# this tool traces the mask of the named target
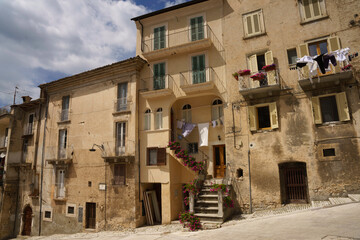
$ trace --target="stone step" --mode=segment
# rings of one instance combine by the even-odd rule
[[[329,200],[333,206],[334,205],[348,203],[352,202],[354,201],[349,198],[341,197],[337,197],[335,198],[329,198]]]
[[[200,199],[196,201],[195,205],[202,204],[216,204],[217,206],[218,202],[217,200],[207,200],[209,199],[206,200]]]
[[[360,194],[348,194],[348,197],[352,200],[358,202],[360,202]]]
[[[208,213],[195,213],[195,216],[198,216],[200,219],[202,224],[203,223],[205,222],[210,223],[221,223],[223,222],[223,218],[217,215],[218,214]]]
[[[216,194],[201,194],[197,197],[202,198],[218,198],[218,195]]]
[[[319,207],[323,207],[331,205],[331,202],[329,201],[311,201],[312,207],[315,208]]]
[[[212,211],[218,211],[218,206],[214,207],[216,206],[207,207],[198,206],[194,207],[195,210],[204,211],[204,210],[207,211],[205,210]]]

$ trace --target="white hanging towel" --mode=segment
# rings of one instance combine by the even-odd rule
[[[208,146],[208,142],[209,128],[209,122],[205,123],[200,123],[198,124],[199,134],[199,144],[200,148],[202,146]]]

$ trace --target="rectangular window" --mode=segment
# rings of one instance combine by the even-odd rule
[[[148,109],[145,111],[144,118],[144,130],[150,130],[151,128],[151,113],[150,109]]]
[[[118,84],[117,102],[117,111],[123,111],[127,110],[127,97],[128,83],[126,82],[127,83],[122,83]]]
[[[276,102],[271,103],[267,104],[262,104],[251,106],[248,107],[250,131],[255,131],[265,129],[275,129],[279,127],[278,120]]]
[[[155,90],[164,89],[165,87],[165,74],[166,76],[165,69],[165,62],[161,62],[163,63],[154,64],[153,67],[153,75],[154,73],[153,80],[153,89]]]
[[[155,128],[158,129],[162,129],[163,127],[163,119],[162,112],[162,108],[159,108],[156,113],[155,122]]]
[[[323,149],[323,156],[325,157],[336,156],[335,153],[335,148],[326,148],[328,149]]]
[[[125,185],[126,181],[126,165],[124,164],[115,164],[114,167],[114,177],[113,184],[116,185]]]
[[[200,17],[191,18],[190,21],[191,40],[191,41],[195,41],[199,40],[204,39],[204,20],[202,16],[198,16]]]
[[[45,211],[44,216],[44,218],[51,219],[51,211]]]
[[[243,17],[243,21],[244,27],[245,37],[249,37],[258,35],[264,33],[265,33],[263,14],[263,13],[261,9],[254,12],[244,14]]]
[[[147,148],[147,165],[166,165],[166,148]]]
[[[197,154],[198,152],[198,143],[188,143],[188,153],[191,154]]]
[[[26,162],[27,155],[28,151],[28,147],[29,143],[27,138],[26,137],[23,141],[22,157],[22,161],[25,162]]]
[[[60,130],[59,131],[59,143],[58,148],[59,152],[58,153],[59,159],[65,159],[66,157],[67,140],[67,129],[62,129]]]
[[[193,56],[191,62],[192,60],[192,83],[194,84],[206,82],[206,78],[205,61],[205,55],[200,55],[196,56]]]
[[[116,153],[117,155],[121,155],[125,153],[125,147],[126,129],[126,123],[124,122],[120,122],[116,123]]]
[[[75,212],[75,207],[72,206],[68,206],[67,213],[70,214],[74,214]]]
[[[297,59],[297,55],[296,48],[292,48],[294,49],[288,49],[287,52],[289,66],[290,65],[296,64]]]
[[[70,96],[63,96],[62,99],[62,106],[61,117],[61,121],[65,121],[69,120],[69,106]]]
[[[166,47],[166,31],[165,26],[161,26],[161,27],[154,28],[154,50],[156,50],[161,49]]]
[[[28,122],[25,124],[24,131],[24,135],[29,135],[33,134],[33,126],[34,118],[34,114],[29,114],[28,118]]]
[[[56,187],[57,189],[56,194],[57,192],[56,197],[60,199],[65,198],[65,170],[63,169],[59,169],[57,170],[56,183]]]
[[[312,97],[312,104],[313,116],[315,124],[320,124],[328,122],[345,121],[350,121],[350,116],[345,92],[335,94],[319,96],[315,97]]]
[[[323,0],[299,0],[300,12],[301,17],[303,22],[310,21],[315,19],[320,18],[326,15],[325,6],[325,1]]]

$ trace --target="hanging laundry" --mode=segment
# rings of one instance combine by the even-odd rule
[[[197,125],[190,123],[185,123],[183,127],[183,130],[182,135],[185,137],[187,137],[192,131],[195,127]]]
[[[335,56],[332,54],[325,54],[323,57],[324,66],[326,69],[329,67],[329,63],[331,60],[332,65],[335,66],[337,65]]]
[[[323,55],[325,54],[321,54],[317,56],[313,59],[317,62],[317,63],[320,70],[322,74],[325,74],[326,71],[325,70],[323,59]]]
[[[182,129],[184,124],[184,121],[180,120],[178,120],[177,123],[177,127],[178,129]]]
[[[347,56],[350,50],[349,48],[345,48],[343,49],[337,50],[333,52],[336,58],[336,60],[340,62],[347,61]]]
[[[298,68],[302,68],[306,66],[308,62],[309,63],[312,63],[314,61],[312,57],[308,56],[303,56],[303,57],[297,60],[297,62],[296,67]]]
[[[224,123],[224,117],[222,117],[224,116],[220,117],[220,124],[223,125]]]
[[[216,120],[212,120],[214,121],[211,121],[212,125],[213,128],[217,126]]]
[[[308,64],[309,70],[310,70],[309,75],[311,77],[315,76],[319,73],[317,73],[318,66],[318,62],[316,61],[312,62],[313,63],[309,62]]]
[[[209,124],[208,122],[206,123],[200,123],[198,124],[199,136],[199,144],[200,148],[202,146],[208,146],[208,142],[209,128]]]

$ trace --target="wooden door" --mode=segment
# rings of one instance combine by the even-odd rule
[[[21,235],[30,236],[31,232],[32,218],[32,210],[30,206],[26,206],[23,213],[23,229]]]
[[[285,195],[285,203],[308,203],[307,190],[306,164],[302,163],[289,163],[285,164],[281,167],[282,175],[282,182]]]
[[[86,228],[88,228],[95,229],[96,223],[96,203],[92,203],[88,202],[86,204]]]
[[[226,160],[225,145],[219,145],[217,146],[213,146],[214,166],[214,177],[217,178],[224,178],[226,173]]]

